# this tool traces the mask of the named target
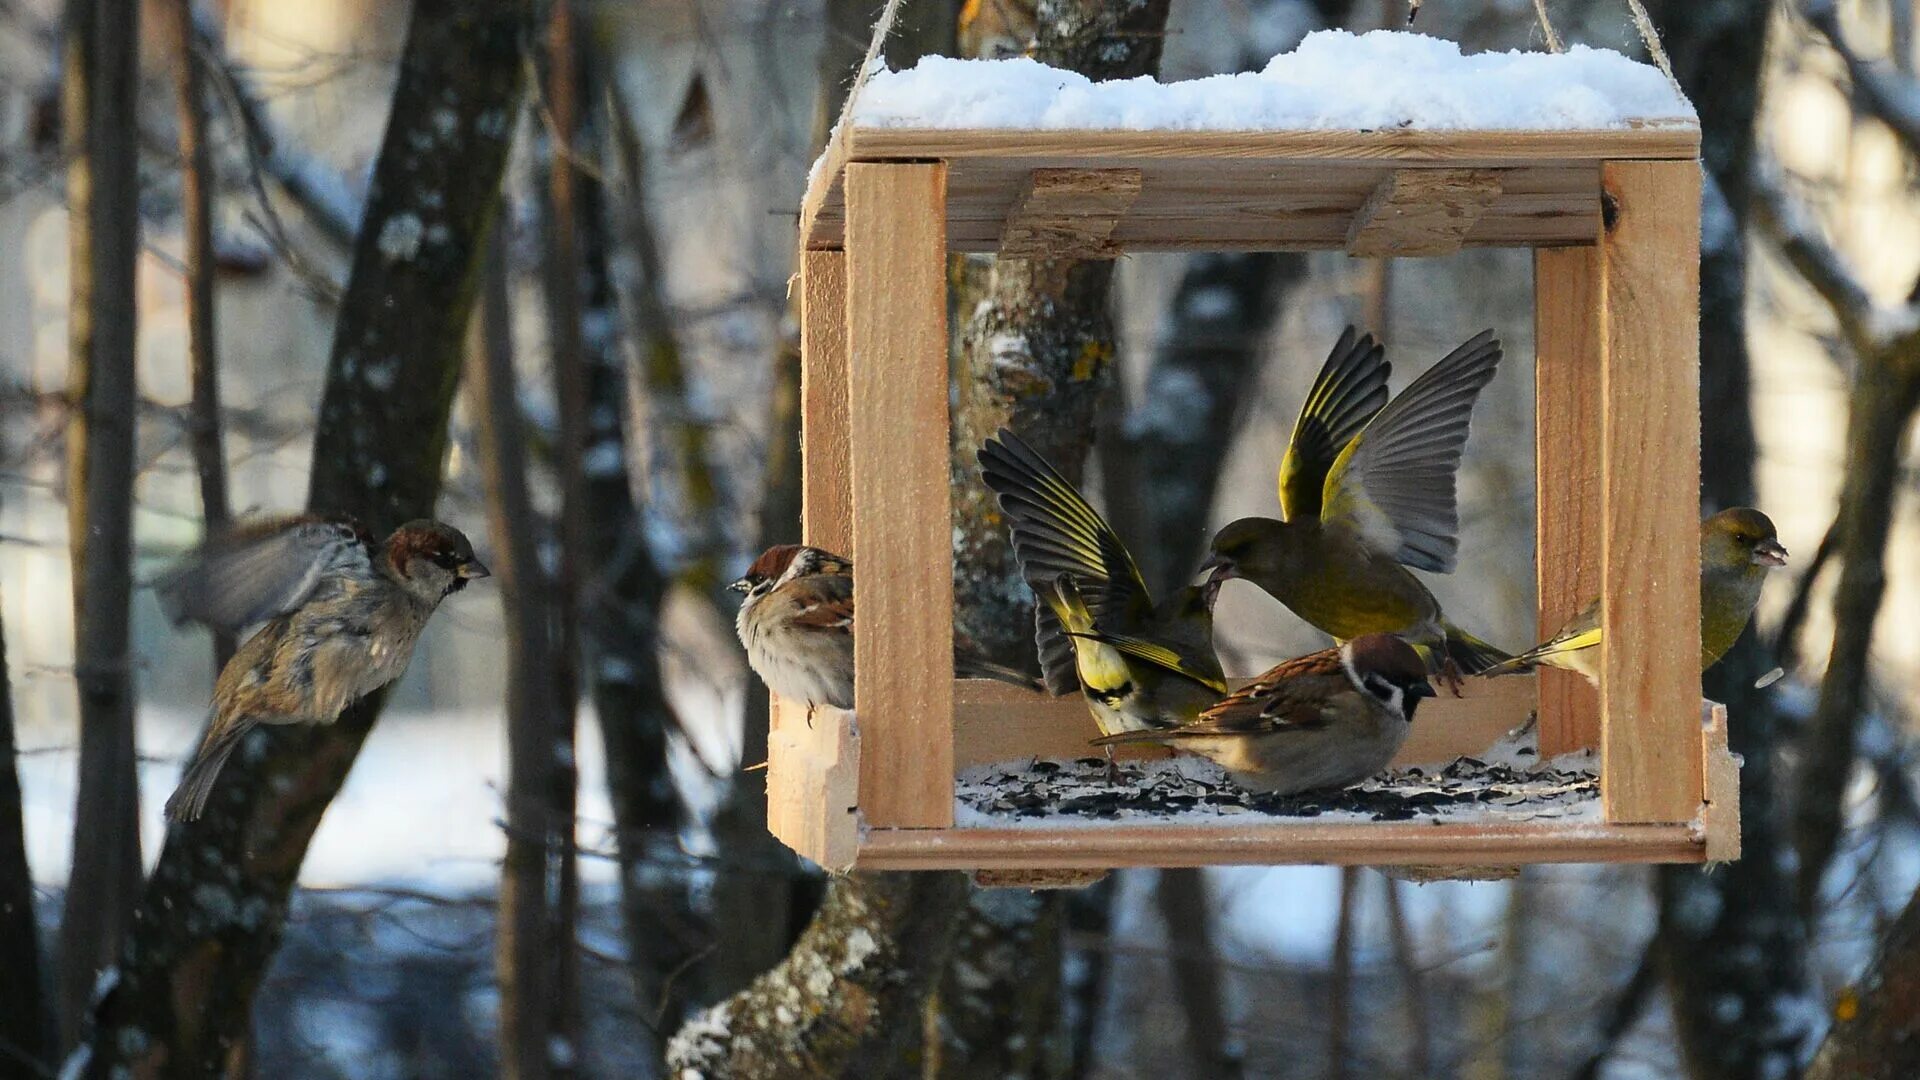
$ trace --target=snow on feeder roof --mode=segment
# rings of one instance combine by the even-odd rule
[[[974,60],[928,57],[909,70],[874,72],[853,104],[852,126],[931,129],[1192,131],[1465,130],[1597,130],[1698,121],[1694,108],[1658,70],[1612,51],[1576,45],[1564,53],[1492,52],[1466,55],[1451,41],[1411,32],[1322,30],[1308,35],[1293,52],[1276,55],[1263,70],[1161,84],[1150,77],[1100,82],[1028,59]]]

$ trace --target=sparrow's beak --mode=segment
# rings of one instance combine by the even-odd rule
[[[1415,698],[1426,697],[1436,697],[1437,693],[1434,687],[1427,681],[1421,681],[1408,686],[1405,691],[1410,696]]]
[[[1788,552],[1777,540],[1768,539],[1760,541],[1754,548],[1752,559],[1753,564],[1769,567],[1782,567],[1787,564]]]
[[[752,589],[752,582],[747,578],[743,577],[730,583],[726,587],[727,590],[744,594],[748,592]]]
[[[492,576],[487,567],[476,559],[469,559],[456,570],[456,577],[469,580],[486,578]]]

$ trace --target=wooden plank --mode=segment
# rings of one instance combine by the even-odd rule
[[[1727,711],[1724,705],[1703,701],[1701,739],[1706,781],[1706,794],[1701,816],[1704,835],[1705,857],[1709,862],[1738,861],[1742,852],[1739,781],[1740,764],[1728,748]]]
[[[1078,695],[1058,698],[988,680],[957,680],[954,684],[954,764],[958,768],[1037,757],[1062,760],[1096,756],[1101,752],[1087,744],[1098,732],[1083,700]],[[1466,678],[1461,699],[1445,693],[1421,704],[1406,745],[1394,761],[1398,766],[1446,762],[1460,756],[1480,754],[1511,730],[1525,723],[1535,707],[1536,691],[1531,676],[1513,676],[1497,679]],[[1119,748],[1121,759],[1165,758],[1172,752],[1146,744]],[[1234,679],[1229,682],[1241,686],[1247,679]]]
[[[862,834],[857,870],[1003,869],[1113,869],[1125,867],[1316,864],[1345,865],[1484,866],[1541,863],[1700,863],[1706,851],[1692,824],[1622,825],[1581,822],[1486,822],[1482,823],[1380,822],[1327,824],[1298,821],[1205,826],[1167,825],[928,830],[872,829]]]
[[[984,869],[974,871],[972,877],[974,885],[979,888],[1020,888],[1029,890],[1078,889],[1090,886],[1107,877],[1108,871],[1101,869],[1056,870],[1052,869]]]
[[[1120,251],[1110,237],[1116,225],[1140,193],[1142,180],[1139,169],[1047,169],[1032,170],[1026,189],[1008,211],[998,254],[1006,258],[1114,258]]]
[[[1599,421],[1600,409],[1600,261],[1597,247],[1539,250],[1535,256],[1535,396],[1537,640],[1547,640],[1600,592],[1601,517]],[[1579,674],[1547,668],[1540,670],[1538,711],[1541,752],[1548,756],[1600,745],[1599,699],[1593,688]]]
[[[1346,251],[1352,257],[1423,257],[1453,254],[1460,249],[1467,234],[1492,205],[1502,189],[1502,175],[1496,170],[1474,169],[1402,168],[1389,172],[1355,214],[1346,237]]]
[[[845,254],[838,251],[803,252],[801,267],[801,386],[802,536],[806,543],[853,559],[854,549],[849,423],[848,416],[847,290]]]
[[[1230,159],[1142,159],[1136,164],[1143,178],[1140,194],[1114,227],[1110,239],[1121,250],[1342,250],[1354,215],[1382,180],[1401,167],[1384,161],[1326,162],[1270,162]],[[1466,246],[1529,246],[1593,242],[1599,230],[1599,167],[1591,161],[1501,168],[1503,189],[1462,239]],[[960,158],[949,164],[948,214],[950,250],[993,252],[999,248],[1007,212],[1024,193],[1035,169],[1072,168],[1072,158]],[[841,246],[843,210],[838,186],[823,190],[817,213],[808,218],[807,246],[824,250]]]
[[[1603,186],[1618,208],[1601,248],[1604,302],[1601,316],[1602,542],[1602,786],[1607,819],[1614,823],[1691,821],[1704,797],[1698,716],[1701,682],[1698,660],[1699,312],[1700,166],[1694,162],[1609,162],[1603,169]]]
[[[1494,167],[1549,162],[1649,159],[1698,160],[1701,133],[1695,124],[1665,124],[1625,128],[1575,131],[1488,131],[1354,130],[1235,132],[1199,131],[932,129],[854,127],[846,139],[849,161],[948,159],[979,157],[1052,156],[1077,160],[1086,168],[1112,167],[1140,158],[1245,158],[1258,160],[1395,161]]]
[[[849,423],[854,546],[858,553],[855,592],[856,711],[860,737],[860,809],[866,822],[874,826],[944,828],[952,822],[952,577],[946,305],[945,166],[938,164],[853,164],[846,171],[849,216],[846,247],[849,366]]]
[[[859,770],[859,747],[850,714],[830,707],[817,708],[809,725],[805,706],[775,698],[773,705],[772,728],[769,735],[769,765],[766,773],[769,831],[794,851],[832,872],[844,872],[854,864],[860,826],[854,812]]]

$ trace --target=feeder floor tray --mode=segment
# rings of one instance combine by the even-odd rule
[[[1247,792],[1208,760],[1191,757],[1119,764],[1116,777],[1103,757],[1089,757],[1067,762],[1040,760],[981,766],[963,771],[956,781],[956,828],[1048,828],[1109,824],[1237,827],[1253,821],[1377,822],[1602,821],[1598,781],[1590,752],[1532,766],[1462,757],[1446,765],[1400,769],[1352,788],[1287,796]]]

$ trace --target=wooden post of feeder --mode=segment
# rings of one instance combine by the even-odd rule
[[[1601,452],[1596,437],[1600,414],[1600,307],[1601,265],[1597,232],[1593,246],[1536,249],[1535,258],[1535,396],[1537,640],[1546,641],[1601,591]],[[1544,668],[1539,670],[1538,735],[1542,759],[1600,744],[1600,708],[1595,691],[1576,673]]]
[[[1601,781],[1604,811],[1610,823],[1685,822],[1697,817],[1704,795],[1700,726],[1698,482],[1699,472],[1699,238],[1701,171],[1695,161],[1607,161],[1602,165],[1602,185],[1610,210],[1599,252],[1602,274],[1599,295],[1602,507]]]
[[[945,164],[852,163],[845,173],[849,424],[855,575],[856,716],[859,734],[859,807],[866,826],[879,828],[948,828],[953,817],[952,537],[949,472]]]

